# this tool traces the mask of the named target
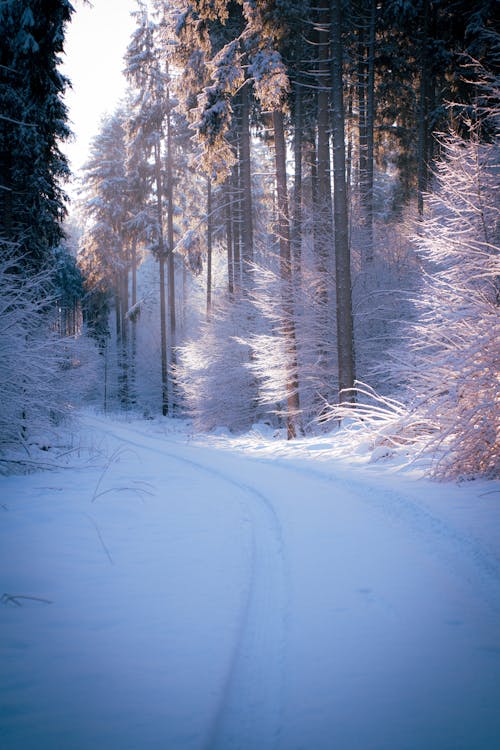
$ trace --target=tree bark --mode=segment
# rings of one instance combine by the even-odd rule
[[[283,328],[285,337],[287,358],[287,433],[288,440],[296,437],[296,423],[300,409],[295,326],[292,291],[292,267],[289,212],[286,177],[286,149],[282,111],[274,110],[273,116],[278,212],[279,241],[280,245],[280,275],[282,282]]]
[[[347,189],[345,175],[345,132],[343,94],[343,64],[341,0],[331,0],[332,74],[332,104],[333,108],[332,119],[334,147],[334,190],[336,294],[339,401],[350,400],[351,396],[343,390],[353,387],[355,378],[352,305],[352,295],[348,222]]]
[[[252,191],[250,145],[249,98],[248,85],[244,85],[241,91],[240,130],[240,164],[242,223],[242,264],[243,276],[246,281],[245,286],[247,286],[249,274],[254,257],[253,244],[253,224]]]
[[[136,369],[137,347],[137,331],[136,329],[137,319],[134,314],[131,327],[131,347],[130,370],[130,386],[129,390],[131,395],[131,401],[135,404],[137,398],[136,383]],[[134,307],[137,302],[137,238],[134,233],[131,240],[131,252],[130,256],[131,274],[131,306]]]
[[[361,4],[360,16],[358,20],[357,63],[357,83],[358,105],[358,181],[360,200],[361,205],[363,205],[364,195],[366,188],[367,145],[367,120],[366,97],[367,80],[366,59],[366,30],[364,12],[364,3]]]
[[[232,225],[233,229],[232,234],[233,240],[234,284],[235,294],[239,294],[242,286],[242,265],[241,261],[242,253],[242,219],[241,200],[240,179],[239,158],[240,150],[238,147],[238,160],[233,168],[232,181]]]
[[[373,261],[373,190],[374,168],[374,64],[376,20],[376,0],[365,0],[361,5],[358,38],[358,97],[359,111],[358,115],[359,129],[359,187],[361,218],[361,224],[364,228],[362,260],[365,266]]]
[[[294,117],[294,182],[293,205],[293,219],[292,242],[293,251],[292,260],[292,273],[298,290],[301,284],[301,257],[302,235],[302,123],[303,119],[302,114],[302,89],[300,82],[295,86]]]
[[[207,261],[207,284],[206,307],[206,312],[207,320],[210,316],[212,303],[212,233],[213,229],[212,214],[212,190],[211,179],[207,177]]]
[[[227,267],[228,293],[231,300],[234,295],[234,268],[233,245],[233,233],[232,198],[231,179],[226,181],[225,198],[225,212],[226,234],[227,256]]]
[[[7,241],[12,241],[12,227],[13,223],[12,198],[12,174],[11,153],[7,148],[0,151],[0,239],[4,239]],[[0,139],[3,135],[2,130],[0,130]],[[0,129],[4,129],[4,125],[0,124]]]
[[[317,101],[317,167],[316,171],[317,189],[317,219],[319,226],[319,245],[318,250],[319,268],[324,277],[321,286],[325,304],[327,301],[327,284],[326,279],[328,274],[331,243],[333,228],[331,180],[330,155],[330,119],[329,115],[330,93],[330,67],[329,62],[330,50],[328,29],[330,20],[327,7],[319,9],[318,58],[318,65],[317,84],[318,88]]]
[[[367,232],[365,259],[367,263],[373,262],[373,229],[374,207],[374,132],[375,110],[375,79],[374,75],[375,65],[375,43],[376,21],[376,0],[370,0],[369,34],[367,67],[366,134],[366,184],[365,203],[366,225]]]
[[[167,129],[166,138],[167,153],[166,157],[167,221],[168,267],[168,291],[169,313],[169,334],[168,351],[171,369],[176,367],[176,305],[174,239],[173,163],[172,130],[170,99],[170,91],[167,85],[166,94],[166,125]],[[174,413],[175,405],[174,382],[169,380],[172,390],[170,401],[170,411]]]
[[[418,134],[417,149],[418,209],[419,215],[422,215],[424,206],[423,197],[427,184],[428,119],[428,87],[429,83],[428,42],[429,0],[423,0],[422,17],[422,24],[420,34],[419,52],[420,60],[420,83],[418,113]]]
[[[160,297],[160,336],[161,358],[161,388],[162,396],[161,400],[163,416],[167,416],[169,408],[168,397],[168,378],[167,345],[166,306],[165,273],[165,247],[163,229],[163,212],[162,189],[160,140],[159,136],[154,148],[155,162],[156,193],[156,204],[158,228],[158,246]]]
[[[119,277],[120,287],[120,313],[121,321],[120,350],[120,399],[122,406],[127,410],[129,406],[129,385],[128,372],[129,368],[128,355],[128,320],[127,316],[128,306],[128,269],[125,267],[121,272]]]

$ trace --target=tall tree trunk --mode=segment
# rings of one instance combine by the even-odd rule
[[[367,148],[367,132],[366,128],[367,122],[366,99],[367,78],[366,59],[366,32],[364,8],[364,3],[361,1],[360,14],[357,25],[357,80],[358,108],[358,182],[360,201],[362,207],[366,188]]]
[[[292,282],[292,267],[289,212],[286,177],[286,149],[282,111],[274,110],[273,116],[278,212],[279,241],[280,245],[280,275],[282,282],[283,328],[286,341],[287,363],[287,436],[290,440],[296,436],[296,423],[300,409],[298,387],[298,372]]]
[[[136,384],[137,333],[136,327],[137,321],[136,315],[134,314],[131,321],[131,353],[130,360],[130,384],[129,388],[131,401],[134,405],[137,399]],[[133,308],[137,302],[137,238],[134,233],[131,240],[130,256],[131,274],[131,307]]]
[[[128,320],[127,316],[128,308],[128,271],[126,267],[120,274],[120,295],[121,299],[120,304],[121,315],[120,358],[120,400],[124,408],[128,410],[129,404],[128,359]]]
[[[240,151],[238,147],[237,152],[238,160],[233,168],[232,181],[232,223],[233,229],[232,233],[233,239],[234,279],[235,294],[240,293],[236,290],[241,290],[242,284],[242,220],[241,199],[239,157]]]
[[[206,308],[206,314],[208,319],[210,317],[212,302],[212,229],[212,188],[210,176],[207,180],[207,262],[207,285]]]
[[[376,15],[376,0],[364,0],[361,4],[358,38],[358,95],[359,111],[358,115],[359,129],[359,188],[361,215],[361,223],[364,228],[362,257],[364,264],[370,264],[373,259],[373,187],[374,165],[374,70]]]
[[[234,277],[233,234],[233,221],[232,198],[231,179],[228,179],[225,184],[225,212],[226,234],[227,256],[227,268],[228,290],[230,299],[232,299],[234,295]]]
[[[317,155],[315,134],[307,145],[307,152],[306,163],[308,164],[310,171],[310,193],[313,218],[313,233],[313,249],[316,258],[319,254],[318,249],[319,243],[321,239],[319,235],[319,228],[317,218],[318,189],[317,184]]]
[[[353,166],[353,161],[354,143],[352,121],[353,123],[353,101],[354,95],[353,86],[350,85],[348,93],[347,120],[349,124],[348,130],[346,136],[347,140],[346,159],[346,179],[348,194],[348,200],[351,192],[351,186]]]
[[[161,160],[161,150],[159,136],[154,148],[155,162],[156,198],[156,204],[158,228],[158,248],[160,295],[160,336],[161,358],[161,387],[162,397],[161,399],[163,416],[167,416],[169,408],[168,397],[168,378],[167,345],[166,306],[165,271],[165,247],[163,229],[163,212],[162,189]]]
[[[240,119],[240,179],[242,218],[242,265],[243,275],[246,280],[245,287],[247,287],[250,269],[254,259],[253,240],[252,182],[251,173],[250,138],[249,96],[248,84],[243,86],[240,95],[241,100]]]
[[[374,132],[375,110],[375,80],[374,76],[375,64],[376,2],[376,0],[370,0],[369,36],[368,45],[367,76],[366,119],[366,190],[364,195],[366,230],[366,244],[365,261],[370,264],[373,260],[373,230],[374,196]]]
[[[301,257],[302,235],[302,131],[302,87],[299,80],[295,85],[294,118],[294,182],[293,205],[293,218],[292,241],[293,252],[292,257],[292,273],[298,290],[301,284]]]
[[[320,241],[319,249],[319,263],[320,271],[324,276],[322,283],[322,292],[326,302],[327,296],[327,284],[326,279],[328,275],[330,251],[331,246],[330,241],[333,231],[330,155],[330,119],[329,115],[330,93],[330,69],[329,60],[330,54],[329,35],[328,30],[330,21],[327,7],[319,9],[318,58],[318,71],[317,84],[318,88],[317,101],[317,205]]]
[[[315,249],[319,279],[318,290],[317,322],[320,335],[318,342],[318,374],[321,381],[317,396],[318,408],[322,408],[324,398],[328,398],[329,384],[331,376],[329,334],[331,327],[331,317],[329,287],[332,266],[333,242],[333,229],[330,140],[330,49],[328,4],[318,9],[317,112],[316,189]]]
[[[176,362],[176,310],[175,271],[174,238],[173,163],[172,128],[169,86],[166,90],[166,98],[167,156],[166,160],[167,196],[167,233],[168,255],[168,290],[169,312],[169,354],[171,368],[175,368]],[[170,409],[173,415],[175,408],[174,380],[169,382],[172,388],[170,403]]]
[[[334,187],[336,286],[337,332],[339,397],[340,401],[350,400],[351,396],[343,392],[344,389],[353,387],[355,378],[352,305],[352,295],[348,225],[347,191],[345,175],[345,141],[343,85],[342,12],[342,0],[331,0],[332,72],[332,116],[334,151]]]
[[[115,331],[116,345],[115,349],[116,363],[116,390],[118,403],[122,403],[122,323],[123,325],[122,308],[121,281],[121,275],[118,271],[115,278],[114,300],[115,304]]]
[[[429,0],[423,0],[422,17],[422,23],[420,33],[419,51],[420,83],[418,113],[418,138],[417,147],[418,211],[421,216],[423,213],[423,197],[427,184],[427,171],[428,133],[428,93],[429,79],[428,40]]]
[[[0,239],[4,239],[8,242],[13,240],[12,233],[13,218],[12,201],[12,159],[10,150],[5,148],[0,151]],[[0,140],[4,134],[2,132],[6,127],[5,123],[0,123]]]

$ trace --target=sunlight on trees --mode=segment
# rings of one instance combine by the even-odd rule
[[[72,10],[61,1],[46,39],[41,18],[0,12],[0,29],[10,31],[18,23],[22,50],[10,41],[0,59],[3,110],[0,119],[0,180],[2,259],[9,266],[13,248],[33,279],[33,290],[16,271],[2,271],[4,288],[27,295],[26,309],[43,303],[38,271],[53,269],[60,280],[54,296],[55,324],[43,316],[33,317],[52,341],[54,333],[87,341],[100,379],[92,388],[93,402],[106,410],[192,417],[196,428],[242,430],[263,419],[289,438],[336,428],[339,441],[368,431],[374,446],[416,446],[434,457],[432,471],[436,477],[493,476],[498,472],[498,203],[496,198],[498,115],[498,40],[487,3],[436,4],[423,0],[378,4],[372,0],[270,3],[137,0],[134,29],[124,61],[129,90],[117,110],[104,118],[80,177],[80,198],[72,213],[75,239],[61,252],[64,200],[59,181],[67,169],[54,143],[68,134],[61,97],[65,80],[46,90],[62,49],[62,32]],[[25,52],[43,39],[54,47],[39,59],[44,102],[37,100],[36,74]],[[34,333],[17,308],[6,304],[2,316],[21,315],[14,325]],[[23,346],[13,337],[4,346],[22,359]],[[31,196],[22,209],[15,209],[20,193]],[[53,119],[40,122],[51,101]],[[26,165],[38,164],[30,182]]]

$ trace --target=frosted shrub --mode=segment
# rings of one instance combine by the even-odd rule
[[[255,380],[247,366],[250,359],[250,348],[241,340],[253,325],[255,312],[247,300],[243,299],[235,302],[228,301],[213,309],[210,319],[202,323],[199,336],[178,348],[178,363],[176,369],[176,379],[196,428],[203,430],[209,430],[222,425],[238,431],[247,428],[257,419],[257,393]]]
[[[404,394],[402,403],[382,398],[364,386],[357,388],[358,404],[334,406],[329,413],[330,419],[354,418],[358,426],[374,434],[375,444],[402,444],[419,441],[433,459],[431,473],[438,478],[472,478],[476,476],[497,477],[500,473],[500,287],[500,210],[497,198],[499,149],[494,143],[482,143],[474,136],[468,142],[454,135],[443,139],[444,158],[436,167],[434,192],[428,196],[425,217],[420,221],[414,241],[424,267],[420,295],[413,301],[417,314],[415,321],[407,324],[401,345],[392,353],[392,377]]]
[[[5,259],[0,262],[0,453],[22,447],[24,456],[28,455],[33,442],[47,444],[55,425],[59,424],[67,418],[71,411],[68,394],[71,387],[86,381],[93,362],[93,346],[81,347],[73,338],[63,339],[55,332],[54,317],[54,302],[50,297],[51,284],[49,274],[43,273],[26,277],[11,259]],[[75,370],[87,362],[86,375],[75,377]]]
[[[500,350],[499,301],[500,257],[499,250],[500,210],[497,197],[499,148],[493,144],[483,144],[475,137],[467,143],[454,135],[444,139],[445,157],[436,169],[436,189],[428,199],[428,217],[423,222],[416,243],[427,269],[423,282],[422,294],[417,303],[419,318],[407,331],[412,338],[408,382],[412,398],[423,414],[434,422],[438,430],[428,447],[441,456],[434,466],[434,475],[441,477],[453,477],[482,475],[497,476],[500,468]]]
[[[284,417],[287,413],[287,381],[291,366],[291,354],[296,357],[298,365],[298,383],[301,420],[305,428],[323,410],[324,404],[323,394],[327,394],[337,387],[335,343],[331,336],[331,328],[326,301],[322,298],[320,276],[314,268],[308,252],[302,254],[303,262],[299,289],[293,281],[287,290],[279,272],[279,259],[269,254],[266,266],[256,266],[254,270],[255,285],[252,294],[252,300],[263,324],[261,329],[247,338],[253,354],[249,366],[256,378],[259,386],[259,401],[269,415],[278,415]],[[287,326],[289,322],[283,306],[283,289],[289,298],[295,298],[293,309],[293,322],[295,330],[295,349],[292,354],[288,345]],[[333,296],[334,291],[331,287],[328,294]]]

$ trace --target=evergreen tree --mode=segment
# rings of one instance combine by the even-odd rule
[[[173,149],[170,89],[167,63],[158,42],[159,25],[153,23],[144,4],[139,2],[139,9],[136,14],[137,26],[129,45],[126,57],[126,74],[134,89],[131,115],[128,126],[131,149],[140,148],[147,162],[151,156],[153,161],[150,173],[150,190],[154,193],[155,213],[154,245],[159,265],[162,395],[162,411],[165,416],[173,409],[172,395],[169,391],[168,363],[175,364],[175,336],[176,330],[173,206]],[[163,147],[166,151],[165,166],[163,160]],[[167,314],[167,282],[169,308]]]
[[[59,142],[68,137],[67,112],[61,97],[69,81],[57,70],[63,48],[65,26],[70,19],[73,9],[68,0],[3,0],[0,4],[0,161],[0,238],[11,250],[15,248],[24,265],[36,269],[53,260],[50,256],[52,249],[58,245],[62,237],[61,224],[65,211],[61,181],[68,176],[67,161],[60,151]]]
[[[80,264],[85,276],[87,289],[90,296],[88,316],[92,325],[104,334],[108,331],[105,319],[108,300],[112,298],[115,314],[116,347],[118,370],[118,397],[123,406],[129,406],[128,359],[128,341],[129,277],[130,267],[129,238],[127,227],[129,216],[129,195],[126,165],[126,149],[123,110],[104,120],[101,130],[93,141],[90,159],[84,167],[84,207],[87,217],[87,226],[82,238],[82,249],[79,256]],[[102,310],[99,314],[99,307],[96,303],[103,304]]]

